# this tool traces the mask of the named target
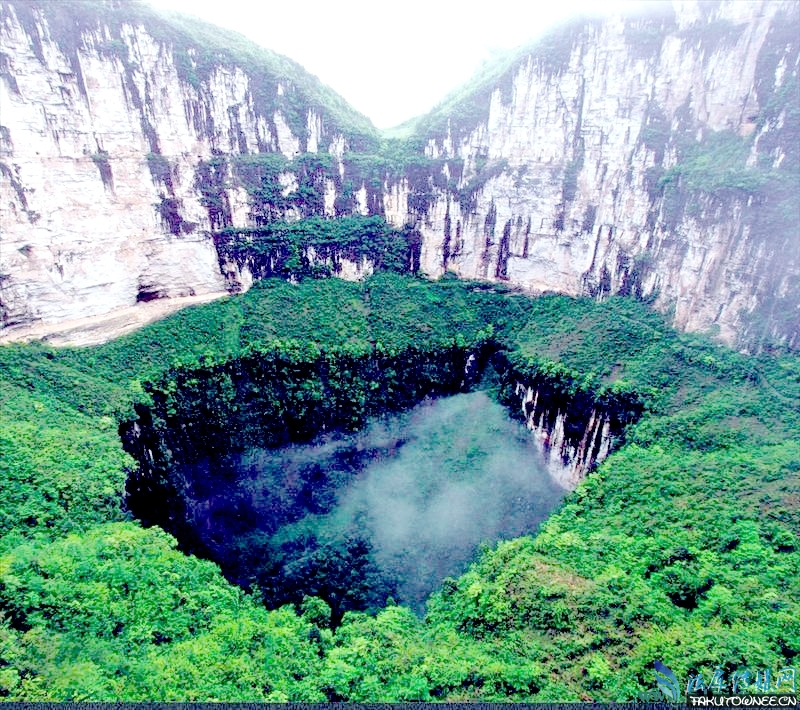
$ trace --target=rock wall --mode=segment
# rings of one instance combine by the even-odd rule
[[[563,412],[560,408],[551,409],[546,394],[539,389],[517,381],[514,392],[519,396],[524,420],[545,460],[550,476],[565,489],[573,490],[593,466],[600,463],[608,456],[613,443],[611,415],[599,408],[593,408],[587,422],[578,424],[583,431],[579,437],[568,436],[568,417],[573,420],[574,416],[567,407]]]
[[[444,160],[448,175],[461,174],[453,186],[437,190],[431,206],[417,217],[423,240],[422,267],[431,276],[451,270],[464,277],[510,281],[534,292],[553,291],[600,296],[622,292],[653,299],[658,308],[673,311],[676,327],[692,330],[716,330],[725,341],[757,345],[765,339],[800,346],[800,235],[798,221],[800,120],[798,78],[800,59],[800,6],[793,2],[651,4],[647,15],[577,23],[560,29],[520,56],[503,76],[476,90],[468,100],[444,106],[422,122],[420,129],[430,159]]]
[[[353,143],[369,141],[371,128],[363,117],[326,111],[320,88],[297,67],[266,52],[251,59],[252,68],[226,48],[238,38],[219,37],[209,50],[203,25],[179,30],[139,4],[17,2],[0,4],[0,220],[3,226],[0,259],[0,321],[4,327],[41,321],[57,321],[106,313],[116,308],[159,298],[227,291],[211,232],[216,227],[254,223],[246,191],[234,185],[225,191],[225,205],[210,204],[203,177],[230,180],[229,165],[213,161],[220,156],[264,153],[284,162],[306,151],[340,154]],[[340,125],[349,121],[366,129],[347,133]],[[292,190],[293,175],[285,174],[286,190]]]
[[[508,281],[532,292],[555,291],[599,297],[618,292],[651,300],[683,329],[716,331],[725,341],[754,349],[775,343],[800,347],[800,107],[800,7],[792,0],[650,3],[646,15],[573,22],[544,37],[458,99],[450,99],[418,122],[410,140],[380,149],[373,127],[290,62],[200,24],[164,20],[137,3],[58,4],[36,0],[0,2],[0,322],[4,328],[101,314],[145,300],[246,289],[254,276],[243,259],[232,263],[219,248],[219,234],[313,216],[382,215],[395,227],[413,231],[415,251],[407,266],[435,277],[449,270],[464,277]],[[372,268],[372,263],[341,261],[355,277]]]

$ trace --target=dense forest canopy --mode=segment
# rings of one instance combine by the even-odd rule
[[[653,660],[662,660],[683,680],[692,674],[792,666],[800,648],[798,516],[800,361],[795,354],[749,357],[673,331],[643,303],[617,298],[602,302],[553,296],[534,299],[502,289],[452,280],[429,282],[384,272],[358,284],[334,280],[264,281],[247,294],[189,309],[101,347],[57,349],[38,344],[3,346],[0,486],[0,690],[7,699],[50,700],[499,700],[630,700],[654,686]],[[493,391],[517,413],[512,383],[545,378],[567,397],[590,391],[597,401],[640,402],[614,453],[573,492],[537,533],[483,550],[463,577],[445,580],[428,602],[425,618],[393,604],[371,613],[349,611],[332,625],[331,607],[319,597],[267,611],[256,589],[242,590],[228,583],[214,564],[177,550],[175,537],[133,520],[125,505],[125,484],[134,487],[143,467],[124,452],[118,429],[147,411],[168,419],[205,407],[203,393],[231,387],[231,374],[277,362],[276,380],[314,389],[314,363],[413,354],[434,363],[443,351],[473,348],[490,342],[500,358]],[[411,404],[366,397],[372,391],[356,370],[337,401],[350,402],[348,426],[360,426],[364,412]],[[229,437],[248,436],[248,401],[220,400],[220,407],[239,407]],[[262,381],[264,399],[250,398],[251,408],[267,402],[274,378]],[[416,398],[431,390],[420,383]]]

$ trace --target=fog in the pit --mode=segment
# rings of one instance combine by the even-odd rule
[[[313,566],[325,560],[324,574],[334,575],[326,561],[357,538],[364,541],[372,569],[370,585],[379,577],[396,600],[420,608],[423,600],[447,576],[460,574],[474,557],[480,545],[533,531],[561,499],[565,493],[548,475],[528,431],[483,391],[427,401],[405,413],[374,422],[358,434],[323,438],[311,444],[270,451],[254,449],[228,465],[224,482],[204,465],[190,472],[196,528],[202,537],[223,556],[239,555],[239,561],[227,560],[233,576],[243,582],[248,573],[264,588],[266,572],[247,571],[255,563],[270,569],[287,585],[303,585],[299,577],[315,577]],[[270,567],[265,558],[280,561]]]

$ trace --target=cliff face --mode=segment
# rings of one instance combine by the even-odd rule
[[[600,463],[608,456],[612,445],[610,416],[603,411],[593,410],[580,438],[573,441],[567,437],[565,425],[569,416],[569,411],[556,410],[555,414],[539,401],[541,394],[538,389],[517,383],[515,389],[521,400],[526,425],[533,435],[535,443],[542,453],[551,477],[559,483],[563,488],[573,490],[593,466]]]
[[[721,338],[755,345],[764,338],[800,345],[800,251],[798,189],[800,23],[796,3],[733,3],[656,5],[649,15],[578,24],[563,28],[517,59],[506,73],[476,91],[484,110],[471,99],[445,105],[418,128],[431,158],[445,158],[456,183],[437,191],[433,204],[420,218],[423,270],[434,275],[450,269],[463,276],[506,280],[534,290],[597,295],[627,293],[654,300],[659,309],[673,309],[676,326],[691,330],[718,328]]]
[[[654,4],[649,15],[574,23],[552,33],[464,93],[418,121],[411,140],[380,149],[372,127],[292,63],[201,26],[160,19],[141,5],[76,4],[81,12],[59,13],[57,3],[7,2],[0,5],[0,220],[0,314],[4,326],[98,314],[143,300],[246,288],[257,273],[279,273],[292,260],[279,250],[247,254],[247,245],[267,238],[266,226],[310,216],[381,215],[410,239],[404,266],[436,276],[450,270],[466,277],[507,281],[532,290],[598,296],[629,292],[673,312],[677,327],[718,330],[723,339],[756,348],[768,341],[800,346],[800,241],[798,227],[800,8],[789,1]],[[354,278],[374,267],[374,260],[361,251],[310,244],[299,255]]]
[[[338,152],[372,140],[369,122],[330,101],[317,81],[283,58],[245,46],[238,56],[230,46],[242,38],[207,36],[208,26],[168,24],[143,5],[130,4],[18,2],[0,4],[0,90],[2,153],[0,165],[0,217],[3,227],[0,273],[0,315],[3,326],[90,316],[151,299],[226,291],[226,281],[210,231],[224,224],[246,224],[251,220],[245,190],[232,186],[221,203],[209,202],[207,184],[231,178],[220,155],[264,153],[286,161],[301,153]],[[287,191],[293,177],[286,174]]]

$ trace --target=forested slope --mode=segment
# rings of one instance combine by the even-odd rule
[[[330,280],[289,283],[267,279],[247,294],[187,310],[111,343],[88,349],[54,349],[41,344],[0,348],[2,404],[0,423],[0,693],[7,699],[46,700],[499,700],[631,699],[654,685],[653,660],[663,660],[682,680],[690,673],[791,666],[800,650],[798,491],[800,487],[800,362],[795,355],[741,356],[697,337],[677,334],[642,303],[616,298],[603,303],[552,296],[535,300],[479,285],[445,280],[436,284],[384,273],[359,284]],[[262,608],[257,589],[246,592],[228,584],[215,565],[177,550],[175,539],[155,527],[145,529],[125,511],[125,480],[139,465],[123,451],[117,428],[151,406],[173,384],[225,372],[240,359],[266,357],[297,364],[291,353],[434,355],[444,347],[469,348],[484,343],[496,348],[494,389],[514,412],[513,383],[546,378],[564,393],[635,393],[643,413],[617,442],[617,450],[571,494],[537,534],[481,551],[475,564],[460,579],[446,580],[429,602],[425,620],[393,604],[374,615],[351,610],[331,628],[331,608],[319,598],[271,611]]]

